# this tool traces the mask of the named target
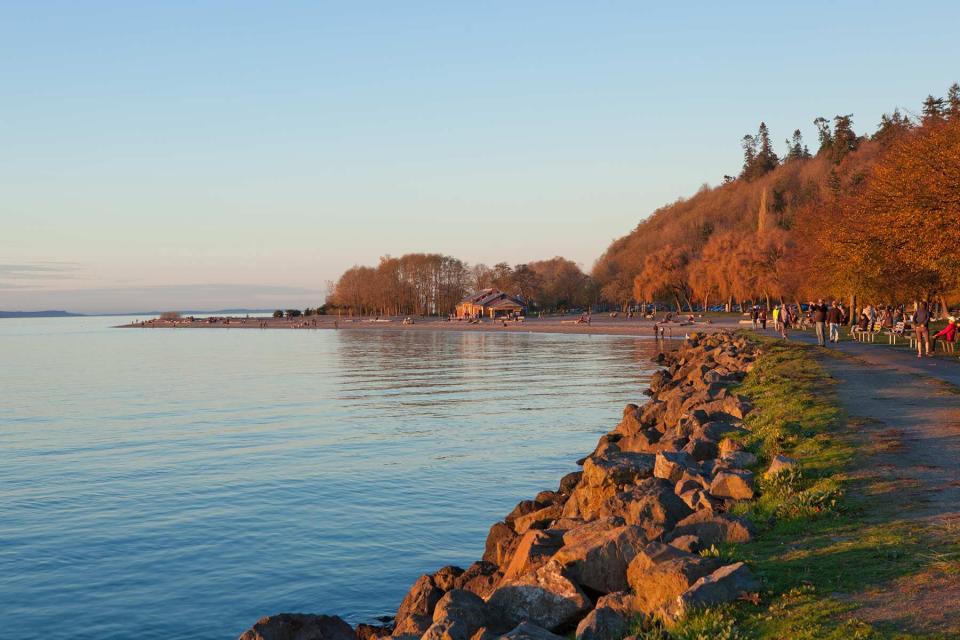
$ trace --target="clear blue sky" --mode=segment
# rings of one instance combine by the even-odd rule
[[[588,268],[609,243],[658,207],[740,168],[740,137],[765,119],[779,143],[799,126],[814,147],[813,117],[853,112],[857,131],[872,131],[881,114],[898,106],[916,111],[927,92],[941,95],[960,74],[960,5],[954,2],[761,3],[523,2],[97,2],[4,1],[0,10],[0,309],[64,308],[84,311],[236,306],[298,306],[319,304],[325,283],[351,265],[412,251],[446,252],[472,262],[520,262],[565,254]]]

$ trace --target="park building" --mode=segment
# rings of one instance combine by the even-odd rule
[[[522,299],[510,295],[495,288],[489,288],[474,293],[463,299],[456,307],[456,317],[463,319],[469,319],[485,317],[493,318],[525,314],[526,305]]]

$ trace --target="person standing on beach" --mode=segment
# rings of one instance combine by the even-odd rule
[[[816,304],[812,305],[812,319],[815,326],[818,344],[820,346],[825,346],[826,332],[826,323],[828,310],[823,299],[819,299]]]
[[[914,316],[914,328],[917,340],[918,358],[922,358],[923,348],[925,346],[927,357],[932,357],[930,350],[929,324],[931,319],[927,301],[921,301],[917,306]]]

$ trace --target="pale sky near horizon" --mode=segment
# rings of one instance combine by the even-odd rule
[[[530,2],[58,2],[6,0],[0,11],[0,310],[64,309],[82,312],[201,308],[313,306],[322,302],[325,283],[353,264],[375,264],[381,255],[419,251],[451,254],[472,263],[523,262],[564,254],[589,269],[611,240],[624,234],[655,209],[740,169],[740,138],[766,120],[781,153],[784,139],[798,126],[815,149],[814,117],[853,113],[857,132],[872,132],[882,113],[898,107],[916,112],[927,93],[942,95],[960,76],[960,4],[946,2],[748,3]]]

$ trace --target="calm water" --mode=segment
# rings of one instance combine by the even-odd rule
[[[465,566],[481,555],[488,526],[521,499],[554,486],[618,419],[623,403],[639,400],[651,366],[652,342],[630,338],[521,334],[220,330],[110,330],[119,318],[0,320],[0,621],[20,638],[211,638],[234,638],[261,615],[283,611],[334,612],[355,623],[391,613],[418,574],[451,563]]]

